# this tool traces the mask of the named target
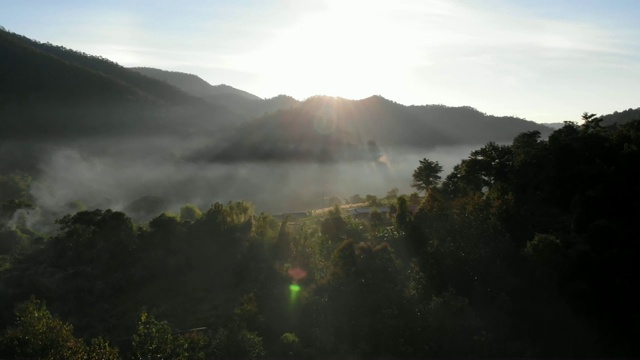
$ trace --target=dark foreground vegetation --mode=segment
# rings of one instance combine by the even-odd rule
[[[146,224],[136,225],[124,213],[107,210],[80,211],[57,220],[59,231],[48,237],[30,230],[24,213],[32,211],[28,177],[17,175],[0,177],[3,228],[0,234],[0,320],[5,327],[0,337],[0,358],[89,359],[194,359],[240,357],[245,358],[372,358],[466,356],[638,356],[637,325],[640,321],[635,294],[639,251],[640,179],[640,120],[613,127],[602,127],[598,118],[585,113],[583,125],[568,123],[544,141],[537,132],[521,133],[509,146],[490,143],[475,151],[442,180],[438,162],[424,159],[416,170],[413,183],[425,196],[399,197],[392,191],[385,201],[393,202],[388,218],[374,211],[366,222],[352,218],[339,208],[301,220],[288,218],[281,222],[266,214],[254,215],[248,203],[216,204],[203,212],[193,206],[185,206],[179,215],[161,214]]]

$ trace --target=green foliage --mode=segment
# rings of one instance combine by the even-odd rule
[[[399,190],[396,186],[389,191],[388,190],[387,195],[385,198],[386,200],[391,201],[396,201],[398,197],[399,193]]]
[[[122,261],[129,259],[132,251],[135,247],[137,241],[132,222],[124,213],[108,210],[81,211],[73,215],[68,215],[56,221],[60,228],[60,233],[51,239],[51,245],[57,256],[58,264],[67,266],[72,264],[91,263],[96,267],[106,271],[112,269],[113,265],[109,260],[109,255],[118,258]]]
[[[512,149],[510,146],[500,145],[491,142],[481,148],[472,152],[470,156],[454,167],[452,173],[448,175],[443,184],[443,188],[451,195],[459,196],[474,192],[478,193],[485,191],[491,186],[503,184],[510,179],[508,179],[512,161]]]
[[[30,202],[26,200],[22,200],[10,199],[5,202],[0,209],[0,221],[6,221],[10,220],[17,211],[23,209],[29,210],[35,208]]]
[[[172,335],[170,326],[166,323],[159,322],[145,312],[143,312],[140,317],[137,330],[132,339],[133,355],[134,359],[168,359],[179,354],[175,354],[175,340]]]
[[[255,236],[266,241],[270,241],[279,233],[280,225],[273,217],[265,213],[261,213],[256,219],[254,228]]]
[[[355,194],[349,198],[349,203],[353,204],[357,204],[366,202],[367,201],[358,194]]]
[[[280,338],[283,343],[286,344],[295,344],[299,342],[299,338],[293,333],[284,333]]]
[[[418,168],[414,171],[413,176],[413,181],[411,185],[413,187],[420,191],[425,191],[429,190],[432,186],[437,185],[442,176],[438,175],[442,172],[442,167],[437,161],[433,161],[425,158],[419,161],[420,164]]]
[[[525,250],[525,254],[537,262],[542,263],[547,263],[556,258],[562,249],[560,241],[555,236],[546,234],[536,234],[533,240],[527,243]]]
[[[90,343],[87,349],[87,353],[86,360],[116,360],[120,359],[119,353],[117,348],[110,346],[108,341],[100,337],[99,338],[91,339]]]
[[[60,231],[38,245],[27,227],[17,225],[1,235],[0,310],[33,294],[48,299],[52,311],[71,322],[85,339],[100,335],[111,339],[135,332],[132,353],[137,358],[336,357],[347,358],[396,357],[536,357],[637,356],[632,325],[640,321],[634,300],[635,264],[640,251],[637,240],[640,148],[640,121],[609,128],[595,122],[585,127],[569,123],[546,139],[534,131],[518,135],[511,145],[486,144],[459,163],[440,185],[438,163],[425,160],[431,169],[426,196],[398,196],[394,224],[374,210],[368,223],[345,217],[339,206],[306,220],[277,222],[267,214],[255,215],[249,203],[215,204],[201,215],[187,205],[180,217],[163,214],[136,228],[125,214],[108,210],[84,211],[59,219]],[[51,316],[40,302],[34,301],[20,308],[19,321],[3,335],[0,357],[81,358],[117,358],[117,351],[99,337],[87,345],[73,336],[71,326]],[[168,322],[159,322],[144,312],[135,330],[130,328],[142,307]],[[180,336],[172,329],[206,328],[211,330]],[[291,285],[295,291],[295,306],[291,306]],[[9,317],[0,311],[0,320],[7,323]]]
[[[200,209],[196,206],[191,204],[188,204],[180,208],[180,216],[181,220],[193,222],[197,220],[201,217],[202,217],[202,213]]]
[[[408,225],[412,219],[412,215],[409,210],[408,205],[406,198],[404,196],[397,198],[397,212],[395,220],[396,221],[396,225],[399,229],[403,231],[407,231]]]
[[[301,338],[305,335],[315,340],[317,354],[340,354],[344,356],[365,356],[392,354],[402,354],[406,349],[401,340],[411,329],[409,320],[402,323],[399,319],[404,317],[409,310],[403,296],[404,283],[400,266],[388,244],[375,246],[365,243],[356,244],[352,241],[346,240],[338,247],[332,256],[331,271],[325,279],[312,290],[304,305],[303,312],[311,323],[302,329]],[[371,296],[374,291],[377,296]]]
[[[338,241],[344,237],[347,226],[346,221],[342,218],[341,213],[340,207],[336,204],[333,209],[328,212],[328,216],[322,221],[320,228],[321,234],[329,239],[333,241]]]
[[[173,335],[171,328],[167,322],[159,322],[150,315],[143,311],[140,318],[136,332],[132,338],[133,359],[145,360],[150,359],[179,359],[183,360],[200,359],[205,359],[206,342],[203,338],[196,335],[184,335],[186,336]]]
[[[334,252],[331,259],[331,270],[332,278],[342,277],[346,276],[350,276],[355,270],[356,263],[355,244],[352,240],[346,240],[340,244]]]
[[[29,301],[16,309],[16,327],[9,328],[3,340],[4,346],[13,356],[30,358],[35,357],[41,357],[49,359],[81,359],[84,354],[83,344],[72,335],[73,327],[53,317],[48,311],[43,303],[33,298]]]
[[[369,218],[370,224],[374,230],[378,230],[384,223],[385,219],[382,213],[381,213],[376,209],[374,209],[370,214],[370,220]]]
[[[414,192],[409,195],[409,199],[408,201],[410,206],[419,206],[421,201],[421,198],[419,194],[420,193]]]
[[[235,358],[254,359],[262,357],[265,355],[262,338],[255,332],[239,328],[235,326],[219,330],[214,339],[213,344],[220,356],[224,358]]]
[[[14,327],[9,327],[2,338],[2,357],[57,359],[76,359],[80,360],[89,359],[119,359],[117,348],[113,348],[103,339],[93,339],[89,348],[80,340],[73,336],[73,327],[50,314],[44,303],[32,297],[29,301],[17,307],[16,312],[16,323]]]
[[[295,333],[288,333],[288,332],[281,335],[280,338],[280,346],[279,353],[285,355],[290,358],[304,358],[306,354],[304,354],[300,339],[296,335]]]
[[[427,341],[429,342],[428,349],[434,356],[460,357],[471,356],[481,356],[486,355],[482,350],[485,334],[480,327],[480,321],[475,315],[469,303],[468,299],[456,295],[450,292],[446,292],[440,296],[432,298],[425,310],[425,317],[428,321],[425,325],[428,327],[427,332],[430,336]]]
[[[3,204],[10,200],[23,201],[29,201],[29,190],[32,180],[30,176],[18,173],[7,175],[0,175],[0,204]]]
[[[373,206],[377,205],[378,204],[378,200],[377,196],[369,194],[368,193],[365,197],[365,201],[368,205]]]

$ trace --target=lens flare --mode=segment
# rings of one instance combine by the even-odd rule
[[[288,275],[293,279],[294,283],[306,277],[307,276],[307,272],[300,268],[296,267],[293,267],[288,270]]]
[[[289,286],[290,294],[290,306],[293,310],[293,306],[294,307],[299,293],[301,289],[301,287],[297,284],[294,283]]]
[[[297,295],[297,294],[301,289],[301,287],[299,285],[295,284],[291,284],[289,287],[290,291],[292,295]]]

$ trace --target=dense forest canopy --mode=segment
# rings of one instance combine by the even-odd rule
[[[544,140],[537,131],[521,133],[508,146],[490,142],[474,151],[443,178],[437,160],[425,159],[418,164],[412,180],[421,194],[402,195],[394,188],[385,198],[353,196],[356,201],[367,201],[374,210],[364,219],[344,205],[319,213],[288,216],[279,221],[267,214],[255,214],[248,203],[215,204],[204,211],[188,204],[177,214],[162,213],[145,224],[135,224],[125,213],[109,210],[77,211],[57,220],[58,230],[51,236],[32,232],[22,216],[31,209],[27,177],[2,177],[3,218],[0,315],[7,326],[0,343],[2,357],[91,358],[123,358],[330,357],[353,357],[532,356],[638,356],[634,328],[639,319],[634,300],[640,196],[636,167],[640,160],[640,120],[617,126],[601,126],[602,119],[586,113],[584,124],[567,123]]]

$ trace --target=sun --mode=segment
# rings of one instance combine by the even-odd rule
[[[261,61],[261,73],[268,74],[268,81],[275,83],[300,98],[305,98],[312,95],[327,95],[355,99],[363,98],[380,93],[380,88],[390,81],[401,82],[403,79],[408,46],[406,34],[398,33],[407,29],[396,22],[382,6],[375,6],[374,2],[329,1],[321,10],[302,15],[299,20],[277,32],[275,36],[264,44],[255,56],[257,61]]]

